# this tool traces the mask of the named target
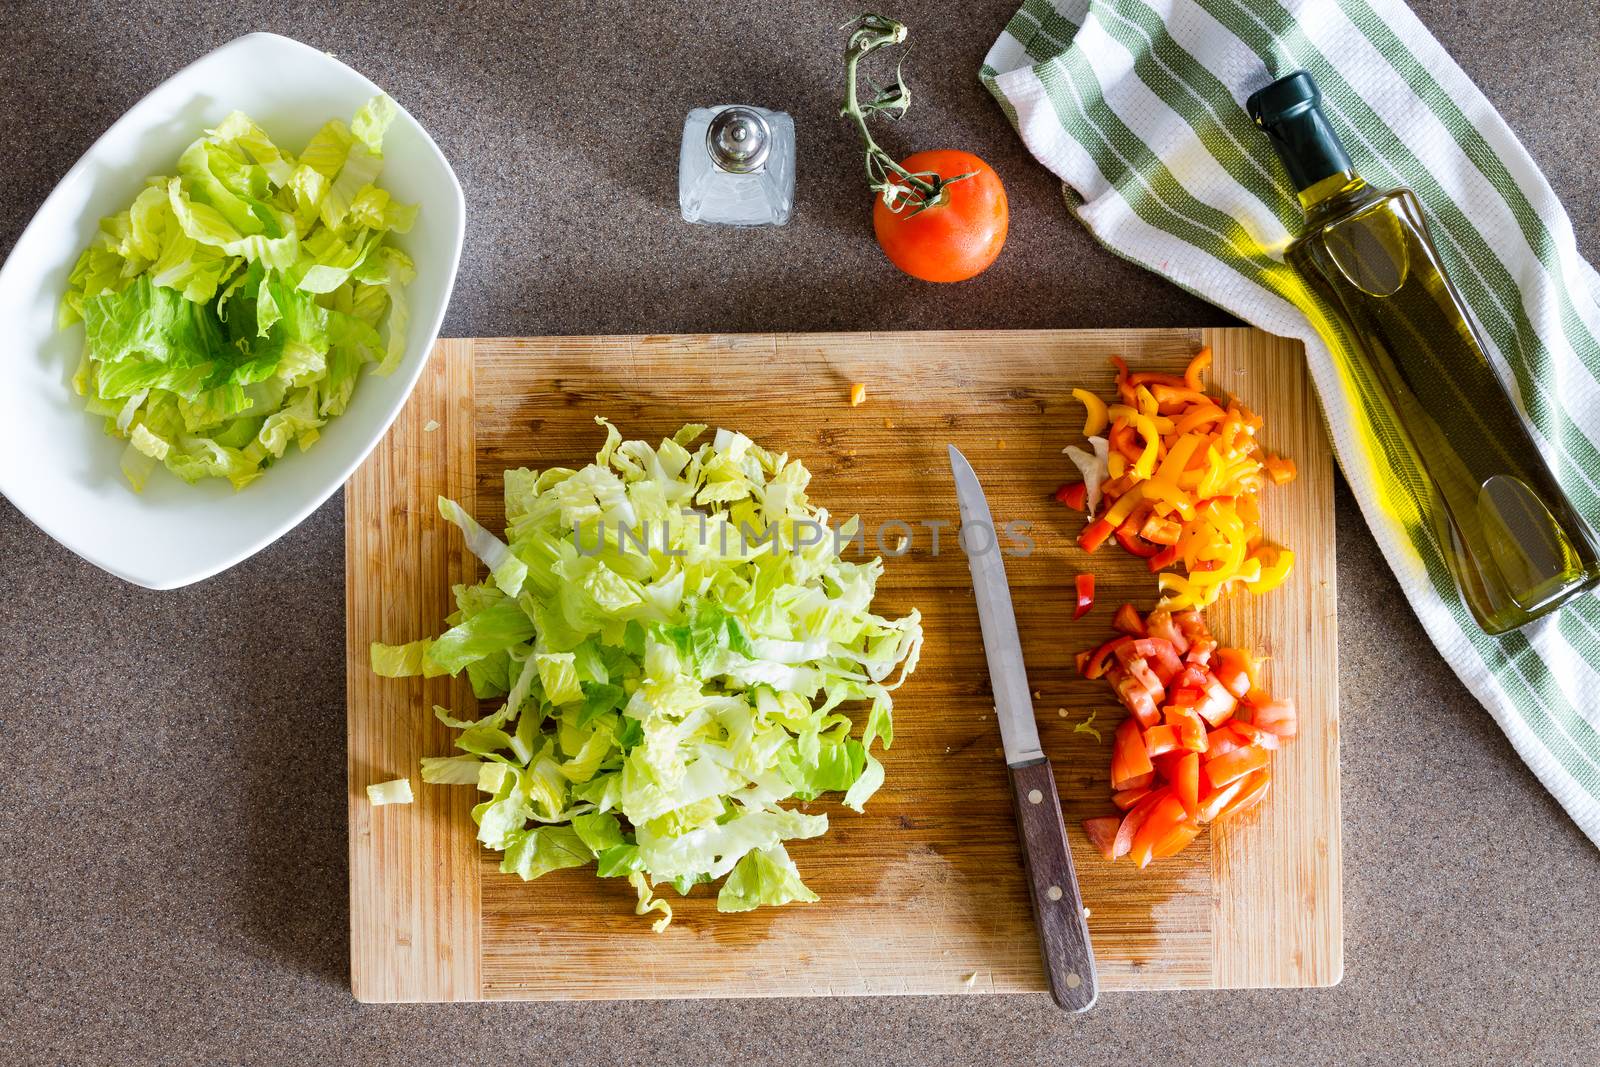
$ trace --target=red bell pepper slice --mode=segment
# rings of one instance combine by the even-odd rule
[[[1111,523],[1102,518],[1094,520],[1080,535],[1077,542],[1081,548],[1088,552],[1095,552],[1115,530]]]
[[[1069,482],[1059,487],[1054,496],[1057,501],[1072,509],[1081,511],[1085,510],[1086,504],[1087,488],[1085,482]]]
[[[1094,602],[1095,576],[1091,573],[1081,573],[1075,576],[1076,605],[1073,619],[1079,619],[1089,612]]]
[[[1151,573],[1156,573],[1171,567],[1178,560],[1178,550],[1176,546],[1171,546],[1158,552],[1148,559],[1148,568]]]
[[[1144,558],[1151,558],[1155,556],[1162,550],[1157,546],[1148,544],[1142,541],[1136,530],[1130,530],[1130,523],[1125,523],[1114,531],[1115,538],[1124,549],[1134,555]]]

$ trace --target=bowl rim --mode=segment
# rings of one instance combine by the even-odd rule
[[[305,498],[261,524],[261,530],[239,549],[204,561],[193,567],[157,571],[140,569],[131,559],[110,560],[74,541],[59,516],[38,513],[7,492],[4,466],[0,464],[0,494],[35,526],[78,557],[127,582],[152,590],[176,589],[208,579],[249,559],[291,531],[341,489],[382,440],[404,407],[431,358],[457,280],[465,235],[465,197],[458,176],[427,128],[396,100],[396,111],[420,133],[424,147],[439,162],[452,194],[448,204],[429,205],[432,210],[449,210],[453,239],[441,253],[449,255],[442,300],[426,332],[426,350],[408,370],[397,369],[396,374],[404,374],[403,386],[381,419],[375,422],[369,439],[342,468],[333,468],[325,485],[319,483]],[[6,290],[9,273],[22,270],[15,254],[54,201],[88,169],[104,144],[133,123],[138,112],[153,96],[189,75],[197,67],[226,53],[262,45],[311,55],[353,76],[372,94],[390,95],[369,78],[330,53],[281,34],[257,31],[238,36],[200,55],[149,89],[96,138],[54,185],[20,233],[0,270],[0,291]]]

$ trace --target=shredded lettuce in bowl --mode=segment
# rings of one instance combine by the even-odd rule
[[[349,125],[330,120],[296,158],[283,151],[249,117],[235,111],[183,151],[173,177],[152,177],[127,210],[102,220],[97,237],[78,259],[61,304],[61,327],[83,322],[86,344],[72,383],[91,413],[104,417],[107,433],[128,440],[121,467],[136,491],[142,489],[157,463],[189,482],[225,476],[237,490],[256,478],[293,443],[307,449],[328,420],[346,410],[363,364],[376,363],[378,373],[390,373],[403,357],[408,313],[401,289],[414,277],[413,263],[389,238],[412,228],[418,207],[396,203],[376,182],[382,166],[382,140],[396,112],[393,102],[381,95],[360,108]]]
[[[483,528],[451,500],[440,499],[441,514],[460,528],[491,574],[481,584],[455,587],[456,611],[436,638],[370,648],[373,670],[390,677],[468,673],[475,695],[501,706],[475,721],[435,707],[462,754],[422,760],[424,782],[475,786],[487,796],[473,811],[480,842],[503,853],[502,870],[531,880],[553,870],[594,864],[599,877],[626,877],[636,890],[638,914],[658,912],[657,932],[671,920],[671,908],[652,888],[665,881],[685,895],[697,884],[723,879],[716,902],[722,912],[814,899],[783,843],[824,834],[828,818],[783,805],[836,791],[857,812],[885,780],[872,746],[893,742],[891,694],[915,668],[923,636],[918,611],[891,620],[870,611],[883,562],[850,562],[841,553],[861,529],[857,518],[831,530],[827,512],[809,503],[805,466],[724,429],[690,452],[705,426],[689,425],[656,446],[629,440],[602,419],[608,436],[594,463],[580,469],[505,472],[506,542]]]

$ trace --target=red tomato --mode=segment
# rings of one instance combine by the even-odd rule
[[[1189,752],[1182,755],[1178,762],[1173,782],[1175,793],[1187,815],[1191,818],[1195,817],[1198,811],[1199,789],[1199,757],[1197,753]]]
[[[1119,816],[1107,816],[1087,819],[1083,821],[1082,826],[1091,844],[1108,860],[1114,859],[1114,848],[1118,830],[1122,821]]]
[[[1166,722],[1173,730],[1181,747],[1189,751],[1200,752],[1207,752],[1208,742],[1205,725],[1194,708],[1178,705],[1173,705],[1163,709]]]
[[[1191,821],[1175,826],[1154,848],[1152,854],[1153,859],[1165,858],[1175,854],[1189,845],[1202,829],[1198,823]]]
[[[1249,746],[1209,757],[1205,765],[1208,778],[1214,786],[1221,787],[1267,765],[1269,754],[1265,749],[1255,746]]]
[[[1254,685],[1254,668],[1247,654],[1238,649],[1228,648],[1218,648],[1213,673],[1235,698],[1243,699]]]
[[[1115,792],[1112,798],[1113,802],[1120,810],[1125,811],[1129,810],[1150,793],[1151,789],[1147,786],[1131,788]]]
[[[1136,779],[1153,772],[1153,768],[1141,736],[1138,721],[1131,717],[1124,720],[1116,730],[1111,766],[1111,786],[1114,791],[1130,788]]]
[[[1178,748],[1177,738],[1171,727],[1163,724],[1159,724],[1150,727],[1144,731],[1144,738],[1147,754],[1153,757],[1174,751]]]
[[[1145,867],[1152,859],[1157,846],[1165,841],[1178,826],[1189,819],[1177,797],[1168,791],[1149,813],[1134,835],[1130,854],[1137,867]]]
[[[1297,732],[1297,717],[1293,702],[1286,700],[1273,700],[1256,706],[1253,720],[1255,725],[1282,738],[1294,737]]]
[[[902,161],[903,168],[913,173],[935,173],[944,178],[973,175],[943,187],[941,201],[914,214],[910,205],[895,212],[879,196],[874,203],[874,227],[880,245],[894,265],[912,276],[932,282],[958,282],[975,276],[991,265],[1005,243],[1008,227],[1008,206],[1002,183],[992,168],[977,156],[956,149],[919,152]]]
[[[1170,789],[1164,787],[1152,791],[1129,811],[1123,818],[1118,830],[1113,851],[1113,859],[1129,854],[1134,837],[1156,805],[1170,795]]]
[[[1113,629],[1121,633],[1141,638],[1146,636],[1144,624],[1136,608],[1131,604],[1123,604],[1117,609],[1112,622]]]
[[[1271,780],[1269,771],[1263,768],[1242,780],[1242,789],[1215,817],[1219,820],[1233,814],[1247,810],[1261,801],[1269,790]]]
[[[1220,814],[1238,795],[1246,785],[1248,778],[1236,781],[1219,789],[1208,788],[1209,783],[1203,784],[1197,815],[1197,820],[1203,823],[1215,820]],[[1202,778],[1206,777],[1202,769]]]

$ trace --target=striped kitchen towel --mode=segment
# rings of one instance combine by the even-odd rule
[[[1577,251],[1570,222],[1540,171],[1497,112],[1401,0],[1026,0],[986,58],[981,75],[1035,157],[1064,181],[1071,208],[1104,246],[1272,333],[1302,339],[1339,459],[1376,539],[1432,640],[1540,779],[1593,841],[1600,846],[1600,597],[1588,596],[1521,632],[1490,638],[1477,627],[1455,589],[1428,521],[1414,455],[1385,422],[1366,415],[1302,310],[1310,296],[1282,261],[1281,252],[1302,223],[1297,200],[1267,139],[1244,113],[1246,96],[1283,74],[1307,69],[1324,92],[1324,110],[1362,175],[1378,187],[1409,186],[1423,201],[1448,270],[1481,325],[1499,372],[1512,387],[1560,483],[1591,524],[1600,519],[1600,278]]]

